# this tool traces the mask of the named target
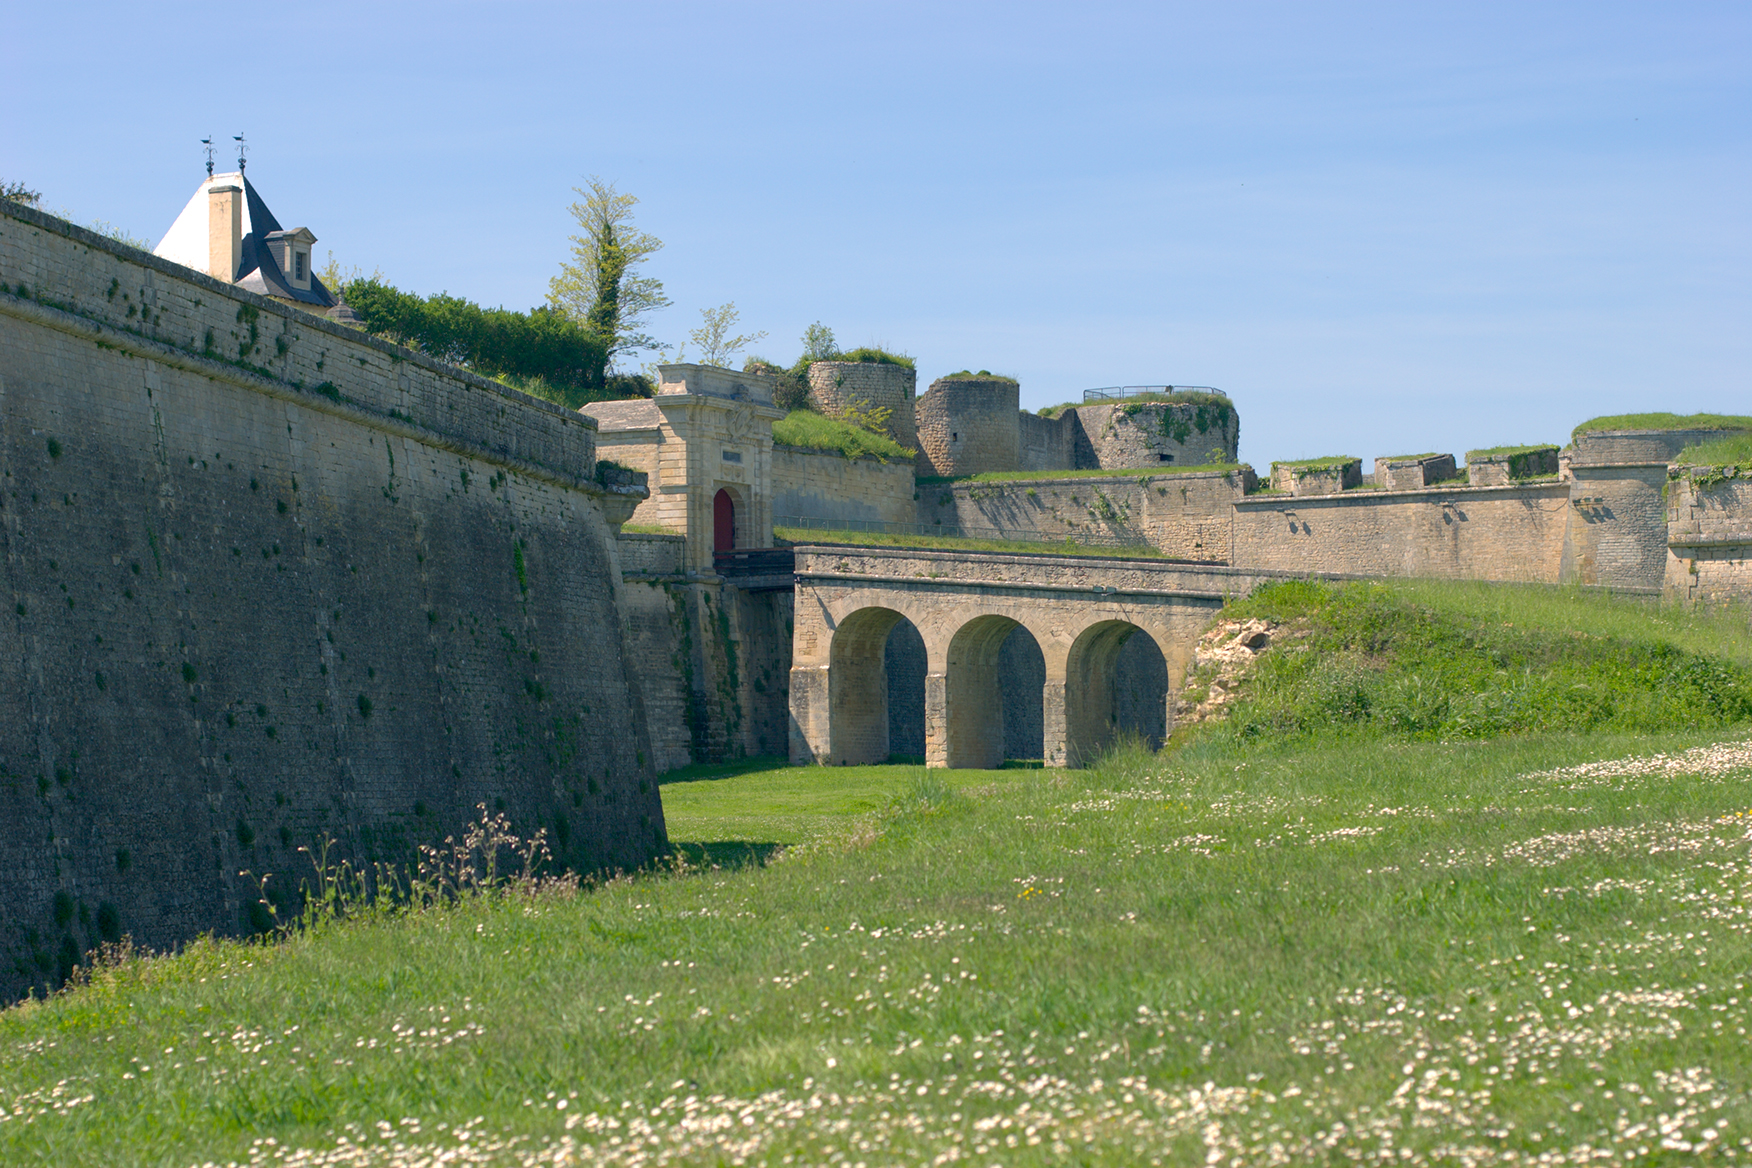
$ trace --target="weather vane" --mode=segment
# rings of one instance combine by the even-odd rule
[[[215,148],[212,143],[212,136],[201,139],[202,144],[205,149],[207,177],[212,179],[214,168]]]
[[[246,161],[247,147],[245,143],[244,134],[240,134],[233,137],[238,144],[239,155],[238,159],[239,173],[243,173],[246,167]]]

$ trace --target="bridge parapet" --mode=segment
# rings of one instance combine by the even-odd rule
[[[1004,760],[1003,691],[1019,680],[999,675],[999,650],[1018,625],[1035,638],[1045,665],[1040,696],[1044,759],[1048,765],[1075,766],[1088,762],[1111,742],[1118,728],[1115,686],[1120,656],[1127,643],[1142,633],[1161,655],[1166,678],[1157,725],[1171,730],[1173,695],[1183,678],[1197,639],[1227,597],[1247,592],[1268,575],[1216,565],[1159,560],[861,547],[796,547],[796,587],[791,684],[791,753],[794,763],[860,764],[885,761],[889,753],[889,686],[884,653],[889,634],[903,619],[915,626],[925,646],[924,711],[926,764],[941,767],[992,767]]]

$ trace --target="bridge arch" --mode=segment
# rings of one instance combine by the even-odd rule
[[[1170,699],[1169,656],[1175,648],[1161,645],[1152,632],[1125,619],[1101,619],[1089,625],[1073,641],[1066,656],[1063,689],[1063,765],[1082,766],[1089,764],[1122,733],[1136,733],[1158,748],[1170,728],[1168,705]]]
[[[834,765],[860,765],[886,762],[890,754],[890,684],[887,667],[887,648],[893,631],[908,620],[902,613],[890,608],[875,606],[859,608],[837,622],[829,648],[828,689],[830,720],[829,762]]]
[[[943,651],[942,696],[936,743],[928,742],[927,758],[930,765],[957,768],[993,769],[1011,757],[1039,757],[1044,658],[1036,635],[1014,616],[988,612],[966,621],[954,631]]]

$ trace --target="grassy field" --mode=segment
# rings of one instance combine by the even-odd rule
[[[1752,730],[1744,721],[1629,733],[1613,727],[1445,738],[1385,727],[1265,735],[1195,734],[1161,756],[1122,750],[1088,771],[927,772],[919,768],[694,768],[665,779],[665,815],[684,864],[584,889],[511,883],[438,910],[368,914],[259,946],[216,942],[99,969],[88,986],[0,1014],[0,1164],[851,1164],[1739,1163],[1752,1156]],[[1421,586],[1346,599],[1284,591],[1255,598],[1252,615],[1306,621],[1313,655],[1364,629],[1387,680],[1429,668],[1423,645],[1391,614],[1420,609],[1449,637],[1495,629],[1488,651],[1535,650],[1585,617],[1625,644],[1662,639],[1678,653],[1722,643],[1721,669],[1744,661],[1745,631],[1586,595]]]

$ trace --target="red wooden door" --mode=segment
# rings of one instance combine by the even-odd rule
[[[714,552],[728,552],[735,548],[735,518],[733,501],[727,490],[721,489],[716,493],[714,500]]]

